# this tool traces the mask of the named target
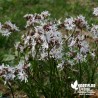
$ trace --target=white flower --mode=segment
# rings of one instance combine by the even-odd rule
[[[15,68],[8,65],[5,66],[3,63],[0,67],[0,71],[1,77],[3,77],[5,81],[5,85],[6,83],[6,82],[10,80],[14,80],[15,76],[16,77],[14,73],[15,73]]]
[[[80,42],[84,40],[85,38],[85,36],[80,34],[77,36],[77,38]]]
[[[86,57],[88,56],[84,55],[80,54],[82,53],[77,53],[77,56],[73,59],[76,60],[77,63],[82,62],[86,62]]]
[[[41,22],[41,26],[36,26],[35,28],[35,32],[38,33],[39,33],[39,32],[43,34],[44,32],[43,25],[46,25],[42,23]]]
[[[62,61],[59,63],[58,64],[57,68],[63,69],[64,61]]]
[[[45,11],[41,12],[41,15],[44,15],[45,17],[50,16],[50,13],[48,11]]]
[[[85,21],[85,17],[83,15],[79,15],[78,17],[77,15],[77,19],[82,19],[80,20]]]
[[[32,25],[34,25],[35,21],[36,23],[35,15],[31,14],[28,14],[24,15],[24,18],[28,19],[27,20],[26,27],[25,25],[26,28]]]
[[[4,67],[4,64],[0,65],[0,71],[2,71]]]
[[[48,53],[46,52],[42,52],[41,54],[41,58],[39,59],[44,60],[47,56],[48,58]]]
[[[3,24],[3,26],[0,22],[0,32],[3,36],[7,36],[8,37],[11,33],[15,31],[19,31],[18,27],[15,26],[17,25],[10,23],[12,22],[8,21]]]
[[[96,55],[95,52],[90,52],[90,53],[93,59],[94,58],[95,58]]]
[[[57,48],[55,47],[51,49],[50,53],[51,57],[56,58],[54,59],[58,60],[62,59],[63,54],[62,53],[62,46],[61,44],[59,48]]]
[[[94,7],[93,15],[98,16],[98,7],[96,7],[95,9]]]
[[[75,23],[76,25],[79,29],[82,28],[80,29],[84,28],[84,27],[88,29],[88,25],[87,21],[86,21],[84,16],[83,15],[79,15],[79,17],[78,15],[76,19],[75,17]]]
[[[98,38],[98,25],[93,25],[91,29],[91,31],[93,38]]]
[[[25,42],[23,43],[28,45],[29,43],[29,39],[30,41],[31,36],[27,36],[24,41]]]
[[[0,31],[3,36],[5,36],[10,37],[8,36],[12,33],[7,29],[3,30]]]
[[[75,27],[74,20],[71,16],[71,18],[66,18],[64,22],[65,28],[68,30],[74,30]]]
[[[81,53],[87,54],[85,53],[89,52],[89,46],[87,42],[88,41],[83,41],[79,44],[81,45],[80,52]]]
[[[10,73],[14,73],[15,72],[15,68],[11,66],[7,65],[7,71]]]
[[[28,18],[28,19],[33,17],[35,15],[31,14],[28,14],[24,15],[24,18]]]
[[[12,30],[19,31],[19,29],[16,25],[11,23],[11,21],[8,21],[4,23],[12,28],[10,29]]]
[[[22,71],[24,67],[24,61],[22,59],[20,62],[19,60],[19,64],[16,66],[16,70],[17,69],[20,71]]]
[[[27,77],[28,77],[26,73],[24,71],[20,71],[18,74],[18,79],[22,81],[25,81],[25,83],[28,82]]]
[[[48,43],[46,42],[45,41],[42,45],[42,46],[44,49],[48,49],[49,47]]]
[[[13,80],[16,76],[14,74],[10,73],[5,73],[7,74],[2,75],[5,80],[6,81]]]
[[[37,33],[35,33],[34,36],[34,38],[39,38],[41,36]]]

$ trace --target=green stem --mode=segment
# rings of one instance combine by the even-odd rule
[[[80,75],[79,74],[80,78],[79,76],[79,81],[81,84],[82,74],[81,63],[79,63],[79,67]],[[79,60],[79,62],[80,62],[80,61]]]
[[[12,88],[10,84],[7,82],[7,84],[11,92],[13,98],[14,98],[14,93]]]

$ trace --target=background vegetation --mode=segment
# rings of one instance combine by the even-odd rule
[[[14,23],[19,27],[22,32],[12,34],[9,38],[3,37],[0,34],[0,65],[2,62],[6,62],[5,58],[6,59],[7,59],[11,58],[10,55],[13,52],[12,47],[14,47],[14,43],[20,39],[20,35],[23,33],[24,33],[25,28],[24,25],[26,21],[23,18],[24,15],[28,13],[39,13],[45,10],[48,10],[51,14],[51,16],[53,19],[58,18],[56,19],[63,18],[72,16],[74,17],[80,14],[84,15],[88,21],[88,23],[92,24],[92,22],[96,24],[98,24],[98,19],[96,18],[92,18],[93,14],[92,16],[93,8],[98,6],[98,0],[67,0],[0,0],[0,22],[4,23],[4,22],[9,20]],[[69,73],[71,74],[70,71]],[[8,57],[9,54],[9,58]]]
[[[92,23],[92,21],[96,23],[98,23],[98,20],[93,18],[92,17],[92,9],[97,6],[98,2],[97,0],[84,0],[86,1],[80,0],[0,0],[0,22],[2,22],[2,23],[9,20],[16,24],[16,25],[20,27],[21,30],[24,30],[25,29],[24,24],[25,24],[25,20],[23,18],[24,15],[28,13],[39,13],[45,10],[47,10],[51,13],[51,17],[53,18],[57,18],[57,19],[66,17],[75,16],[80,14],[84,15],[87,19],[89,23]],[[4,48],[4,46],[6,50],[7,49],[13,47],[14,42],[19,39],[20,34],[16,34],[12,35],[6,42],[5,38],[2,38],[0,34],[0,49],[2,53],[0,53],[0,55],[2,55],[3,51],[4,49],[2,50],[1,49]]]

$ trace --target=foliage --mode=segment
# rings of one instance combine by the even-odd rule
[[[17,86],[21,90],[25,92],[28,98],[38,98],[41,96],[48,98],[74,98],[78,97],[78,93],[75,97],[72,87],[71,89],[71,83],[77,80],[81,83],[97,83],[98,79],[97,76],[98,60],[97,62],[98,56],[98,32],[97,17],[93,19],[93,14],[98,17],[98,8],[95,8],[92,15],[92,10],[89,10],[90,6],[82,5],[78,2],[74,4],[69,4],[69,2],[61,0],[48,0],[44,1],[40,0],[25,0],[19,2],[18,0],[4,0],[0,1],[2,5],[0,9],[3,16],[1,17],[7,17],[3,20],[1,20],[0,27],[0,45],[1,49],[0,58],[0,76],[5,85],[7,85],[9,88],[13,97],[14,98],[14,94],[15,90],[14,86]],[[47,11],[41,11],[48,9],[51,13],[51,14]],[[26,21],[22,18],[24,14],[26,14],[24,17]],[[14,23],[21,27],[19,29]],[[84,14],[82,15],[75,16],[78,14]],[[35,8],[29,7],[33,5]],[[4,15],[8,12],[8,16]],[[12,12],[9,11],[13,8]],[[7,20],[12,20],[12,24],[10,21]],[[32,15],[27,13],[33,13]],[[24,27],[25,21],[26,25]],[[7,5],[11,4],[11,6]],[[46,3],[47,5],[43,4]]]

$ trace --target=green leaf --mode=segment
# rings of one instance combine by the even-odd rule
[[[15,59],[15,57],[16,56],[12,55],[8,54],[10,55],[4,55],[3,61],[11,61]]]

